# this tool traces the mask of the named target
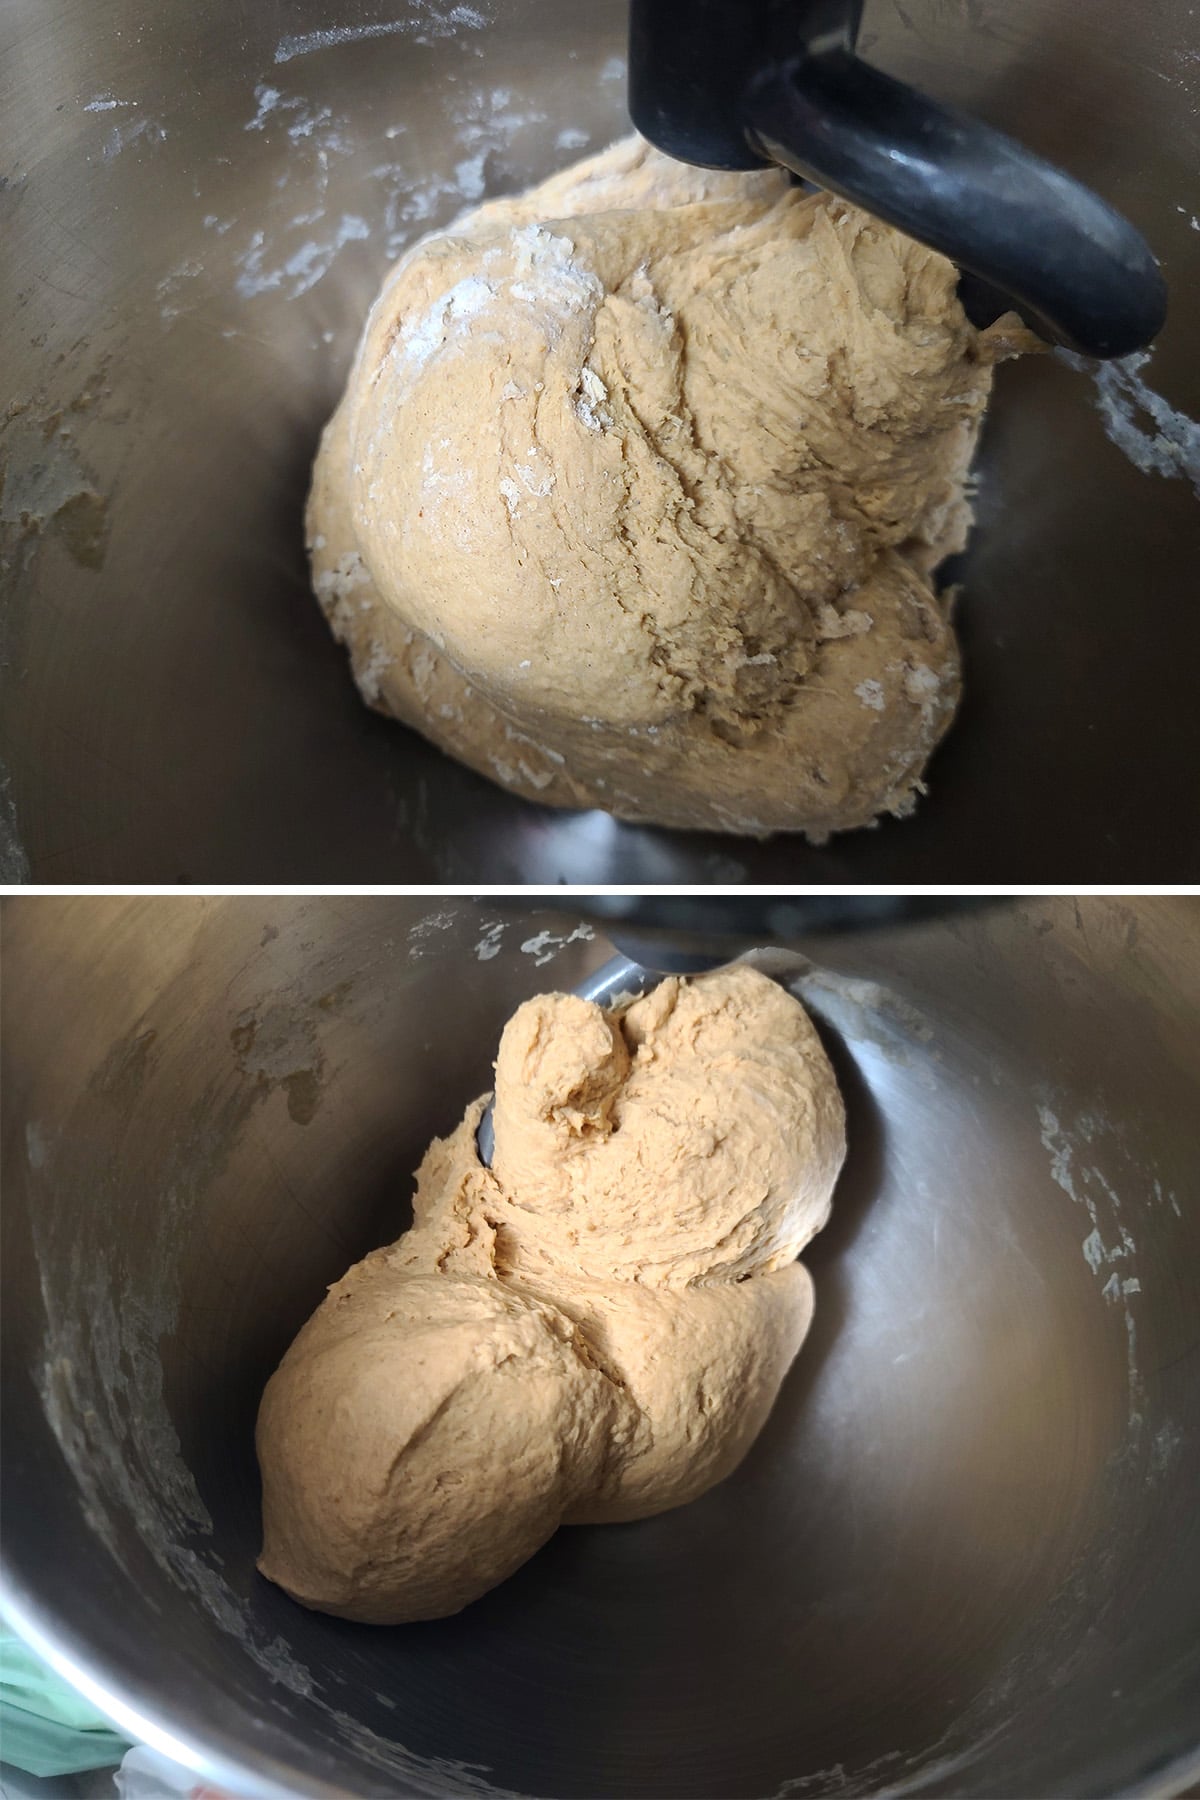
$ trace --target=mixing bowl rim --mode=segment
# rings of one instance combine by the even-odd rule
[[[144,1701],[131,1696],[129,1683],[95,1675],[68,1640],[70,1634],[58,1620],[53,1627],[45,1622],[40,1605],[8,1567],[0,1563],[0,1613],[37,1654],[136,1743],[145,1743],[208,1781],[225,1782],[238,1792],[238,1800],[300,1800],[296,1786],[200,1745],[189,1729],[161,1724]],[[1125,1800],[1170,1800],[1200,1783],[1200,1739],[1193,1748],[1151,1770],[1127,1786],[1109,1791]],[[307,1780],[304,1792],[308,1800],[348,1800],[352,1790],[314,1777]],[[878,1791],[881,1796],[920,1795],[921,1774],[917,1771],[912,1785],[903,1782]],[[275,1771],[282,1768],[276,1757],[262,1753]]]
[[[6,1623],[60,1676],[102,1712],[134,1744],[146,1744],[207,1782],[227,1785],[238,1800],[300,1800],[293,1775],[286,1781],[230,1758],[227,1754],[199,1744],[191,1728],[164,1723],[152,1703],[138,1695],[136,1682],[97,1675],[61,1620],[48,1621],[40,1604],[9,1567],[0,1567],[0,1610]],[[312,1800],[348,1800],[350,1789],[315,1778],[306,1782],[304,1794]],[[263,1751],[262,1758],[278,1772],[287,1772],[275,1757]]]

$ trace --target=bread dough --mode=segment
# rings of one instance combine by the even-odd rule
[[[959,693],[958,647],[929,573],[968,536],[964,483],[998,358],[1018,342],[1011,318],[980,334],[964,318],[951,263],[830,195],[804,195],[778,171],[724,175],[677,164],[633,137],[517,198],[490,202],[413,246],[392,271],[370,315],[344,397],[320,444],[307,517],[315,588],[366,699],[510,790],[553,805],[601,807],[627,819],[753,834],[802,829],[815,839],[912,807],[929,754],[949,724]]]
[[[694,1498],[735,1469],[762,1426],[812,1318],[812,1281],[795,1256],[825,1221],[844,1152],[844,1111],[832,1071],[802,1006],[765,976],[741,964],[688,982],[672,978],[617,1017],[573,995],[543,995],[522,1005],[505,1028],[497,1058],[494,1168],[481,1165],[474,1145],[482,1098],[448,1139],[433,1141],[418,1173],[413,1228],[348,1271],[300,1333],[265,1390],[257,1425],[265,1526],[260,1571],[310,1608],[381,1624],[452,1614],[507,1577],[563,1524],[641,1519]]]

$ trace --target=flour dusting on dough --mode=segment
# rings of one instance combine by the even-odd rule
[[[345,395],[321,442],[308,513],[315,584],[368,699],[506,787],[552,805],[603,808],[628,819],[754,834],[797,829],[816,839],[914,806],[930,754],[952,719],[959,693],[958,648],[930,572],[965,541],[971,515],[964,487],[996,360],[1028,342],[1010,318],[979,334],[961,313],[952,265],[831,196],[800,194],[777,170],[734,175],[690,168],[630,138],[514,198],[490,201],[412,246],[389,275],[368,321]],[[379,602],[368,633],[331,606],[321,578],[350,550],[361,556]]]

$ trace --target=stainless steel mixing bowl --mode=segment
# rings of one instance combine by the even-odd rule
[[[878,65],[994,122],[1086,179],[1142,228],[1166,265],[1174,312],[1150,362],[1094,380],[1049,357],[1004,370],[983,457],[978,529],[963,575],[967,698],[917,816],[815,850],[792,838],[765,844],[625,828],[600,813],[559,815],[514,800],[364,708],[308,592],[300,512],[312,453],[381,273],[403,244],[481,194],[511,191],[624,129],[624,0],[118,0],[6,0],[0,11],[0,307],[4,311],[1,529],[7,627],[4,718],[9,869],[52,881],[433,881],[1137,882],[1200,879],[1197,565],[1200,521],[1190,480],[1134,466],[1200,470],[1197,329],[1200,260],[1196,19],[1188,0],[873,0],[862,48]]]
[[[763,1436],[738,1474],[695,1505],[634,1526],[565,1529],[513,1579],[454,1620],[388,1630],[307,1614],[253,1572],[260,1522],[251,1429],[263,1381],[328,1281],[407,1222],[410,1170],[482,1086],[501,1021],[524,994],[577,980],[608,948],[561,914],[501,918],[457,899],[86,899],[9,901],[4,923],[4,1598],[29,1633],[126,1723],[253,1795],[761,1796],[1162,1794],[1200,1774],[1200,904],[1184,901],[1047,900],[808,945],[818,962],[773,954],[820,1019],[847,1098],[851,1149],[831,1224],[811,1248],[817,1322]]]

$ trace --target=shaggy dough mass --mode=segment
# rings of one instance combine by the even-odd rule
[[[256,1437],[263,1482],[264,1544],[259,1569],[308,1607],[368,1622],[396,1622],[449,1615],[508,1577],[563,1524],[644,1518],[694,1498],[735,1469],[763,1424],[812,1318],[812,1281],[795,1256],[825,1222],[845,1147],[843,1108],[832,1070],[802,1006],[762,974],[738,965],[686,983],[672,977],[618,1017],[572,995],[543,995],[520,1006],[504,1031],[497,1060],[494,1168],[480,1165],[474,1139],[484,1100],[475,1102],[450,1138],[433,1141],[418,1173],[412,1230],[350,1269],[301,1331],[265,1389]]]
[[[1026,338],[1010,317],[980,334],[964,318],[951,263],[832,196],[801,194],[780,171],[732,175],[692,169],[630,138],[516,198],[490,202],[413,246],[393,269],[370,315],[344,398],[326,430],[314,471],[307,527],[316,591],[367,700],[514,792],[557,805],[602,807],[626,819],[754,834],[801,829],[814,838],[912,808],[928,756],[950,722],[960,689],[957,644],[929,573],[966,540],[970,516],[963,489],[997,360]]]

